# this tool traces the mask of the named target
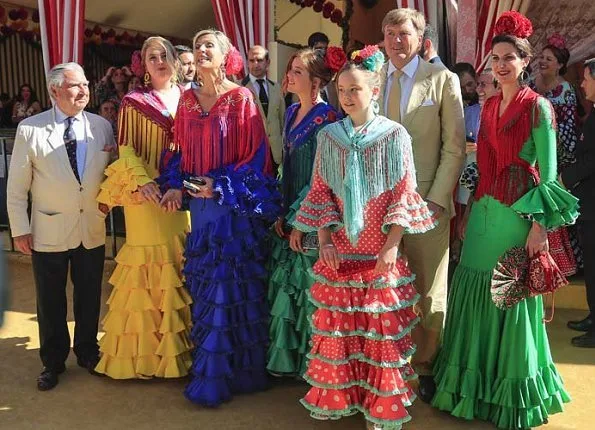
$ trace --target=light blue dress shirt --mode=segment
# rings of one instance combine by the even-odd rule
[[[88,144],[87,139],[85,118],[82,112],[81,112],[74,117],[73,126],[73,130],[75,134],[77,143],[77,150],[76,154],[77,158],[77,167],[80,179],[83,180]],[[57,106],[54,106],[55,111],[56,129],[62,137],[67,126],[66,120],[69,117],[61,111]]]

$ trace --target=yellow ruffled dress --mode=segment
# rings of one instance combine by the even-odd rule
[[[152,181],[160,174],[157,167],[162,150],[170,141],[170,130],[164,130],[162,125],[153,121],[125,99],[120,112],[119,159],[106,169],[106,177],[97,200],[110,206],[124,206],[126,233],[126,242],[116,256],[117,267],[108,282],[114,287],[107,302],[109,310],[102,323],[105,334],[100,341],[101,358],[95,370],[115,379],[162,377],[171,378],[186,376],[192,361],[190,353],[192,346],[189,335],[191,324],[190,297],[183,285],[181,270],[183,266],[183,254],[186,234],[189,228],[189,216],[187,212],[167,213],[153,203],[144,202],[137,191],[139,187]]]

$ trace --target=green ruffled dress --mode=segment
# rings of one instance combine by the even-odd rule
[[[267,357],[267,370],[274,375],[289,376],[302,376],[306,370],[307,361],[306,356],[310,348],[311,329],[309,319],[315,309],[308,299],[307,293],[315,281],[308,272],[318,259],[318,250],[310,250],[303,253],[297,253],[291,250],[287,239],[281,239],[274,231],[271,236],[271,255],[267,267],[270,274],[268,296],[271,318],[269,331],[270,341]],[[282,174],[283,199],[286,210],[285,223],[288,232],[293,224],[297,210],[310,189],[309,185],[316,152],[316,135],[323,127],[337,119],[337,114],[333,107],[324,103],[319,103],[297,124],[293,124],[300,104],[291,105],[286,112],[284,131],[284,160]]]
[[[570,398],[553,363],[544,322],[543,300],[541,296],[525,299],[507,311],[498,310],[492,301],[490,291],[492,272],[498,259],[511,247],[524,246],[533,220],[550,229],[573,223],[578,214],[577,200],[556,182],[556,135],[551,104],[526,88],[521,90],[501,118],[497,118],[501,95],[489,99],[482,114],[478,160],[480,180],[468,223],[460,262],[454,274],[450,289],[442,349],[435,362],[435,378],[437,389],[432,405],[457,417],[490,421],[502,429],[525,429],[545,424],[548,415],[563,411],[563,403],[569,402]]]

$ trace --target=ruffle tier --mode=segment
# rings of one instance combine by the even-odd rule
[[[100,341],[101,358],[95,370],[115,379],[145,378],[154,377],[175,378],[187,375],[191,362],[192,345],[189,338],[189,328],[191,324],[190,305],[192,301],[185,289],[180,276],[181,260],[183,249],[183,237],[176,237],[172,245],[138,246],[124,245],[116,257],[117,266],[109,281],[114,287],[107,302],[109,310],[102,323],[105,334]]]
[[[306,370],[307,360],[306,356],[310,347],[311,328],[309,319],[315,309],[308,299],[308,292],[313,283],[313,278],[308,274],[317,259],[317,251],[311,251],[306,254],[297,253],[291,250],[288,241],[275,236],[271,238],[272,252],[267,265],[271,274],[269,280],[268,298],[271,309],[270,313],[271,317],[269,332],[271,341],[267,355],[267,369],[275,375],[302,376]]]
[[[407,382],[416,376],[407,359],[416,351],[411,339],[410,332],[419,319],[412,310],[419,297],[411,283],[414,277],[409,270],[404,259],[398,258],[394,271],[379,276],[369,269],[350,275],[343,275],[317,262],[313,269],[315,282],[310,291],[310,299],[317,308],[312,318],[312,347],[310,351],[308,369],[304,377],[313,386],[301,401],[316,419],[335,419],[361,412],[368,421],[380,425],[385,429],[398,429],[411,418],[406,408],[411,405],[415,395]]]
[[[106,178],[100,187],[100,191],[97,198],[98,202],[103,203],[109,206],[119,206],[136,205],[145,202],[137,192],[139,187],[153,181],[148,175],[143,162],[138,158],[134,152],[134,148],[126,146],[121,146],[119,150],[120,152],[120,158],[106,168],[105,172]]]
[[[268,341],[268,307],[266,301],[264,281],[267,277],[264,267],[265,255],[261,240],[267,233],[261,221],[235,215],[231,212],[192,231],[188,238],[184,273],[188,287],[194,301],[192,315],[194,325],[191,336],[195,346],[191,371],[193,378],[186,388],[185,395],[190,401],[207,406],[216,406],[231,399],[232,395],[262,390],[267,387],[266,352]]]
[[[525,299],[507,311],[501,311],[491,302],[490,289],[491,271],[475,270],[459,265],[454,275],[444,338],[444,348],[439,354],[435,367],[437,390],[432,405],[457,417],[469,420],[476,419],[490,421],[501,429],[525,429],[541,426],[550,414],[562,412],[564,403],[571,401],[551,359],[543,317],[543,304],[541,296]]]
[[[512,209],[523,216],[531,219],[546,227],[548,230],[567,225],[573,224],[578,216],[578,199],[560,186],[558,182],[552,181],[553,182],[542,183],[528,192],[511,206]]]

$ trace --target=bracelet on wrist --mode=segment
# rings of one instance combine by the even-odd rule
[[[335,248],[335,245],[331,243],[329,244],[322,245],[323,248]]]

